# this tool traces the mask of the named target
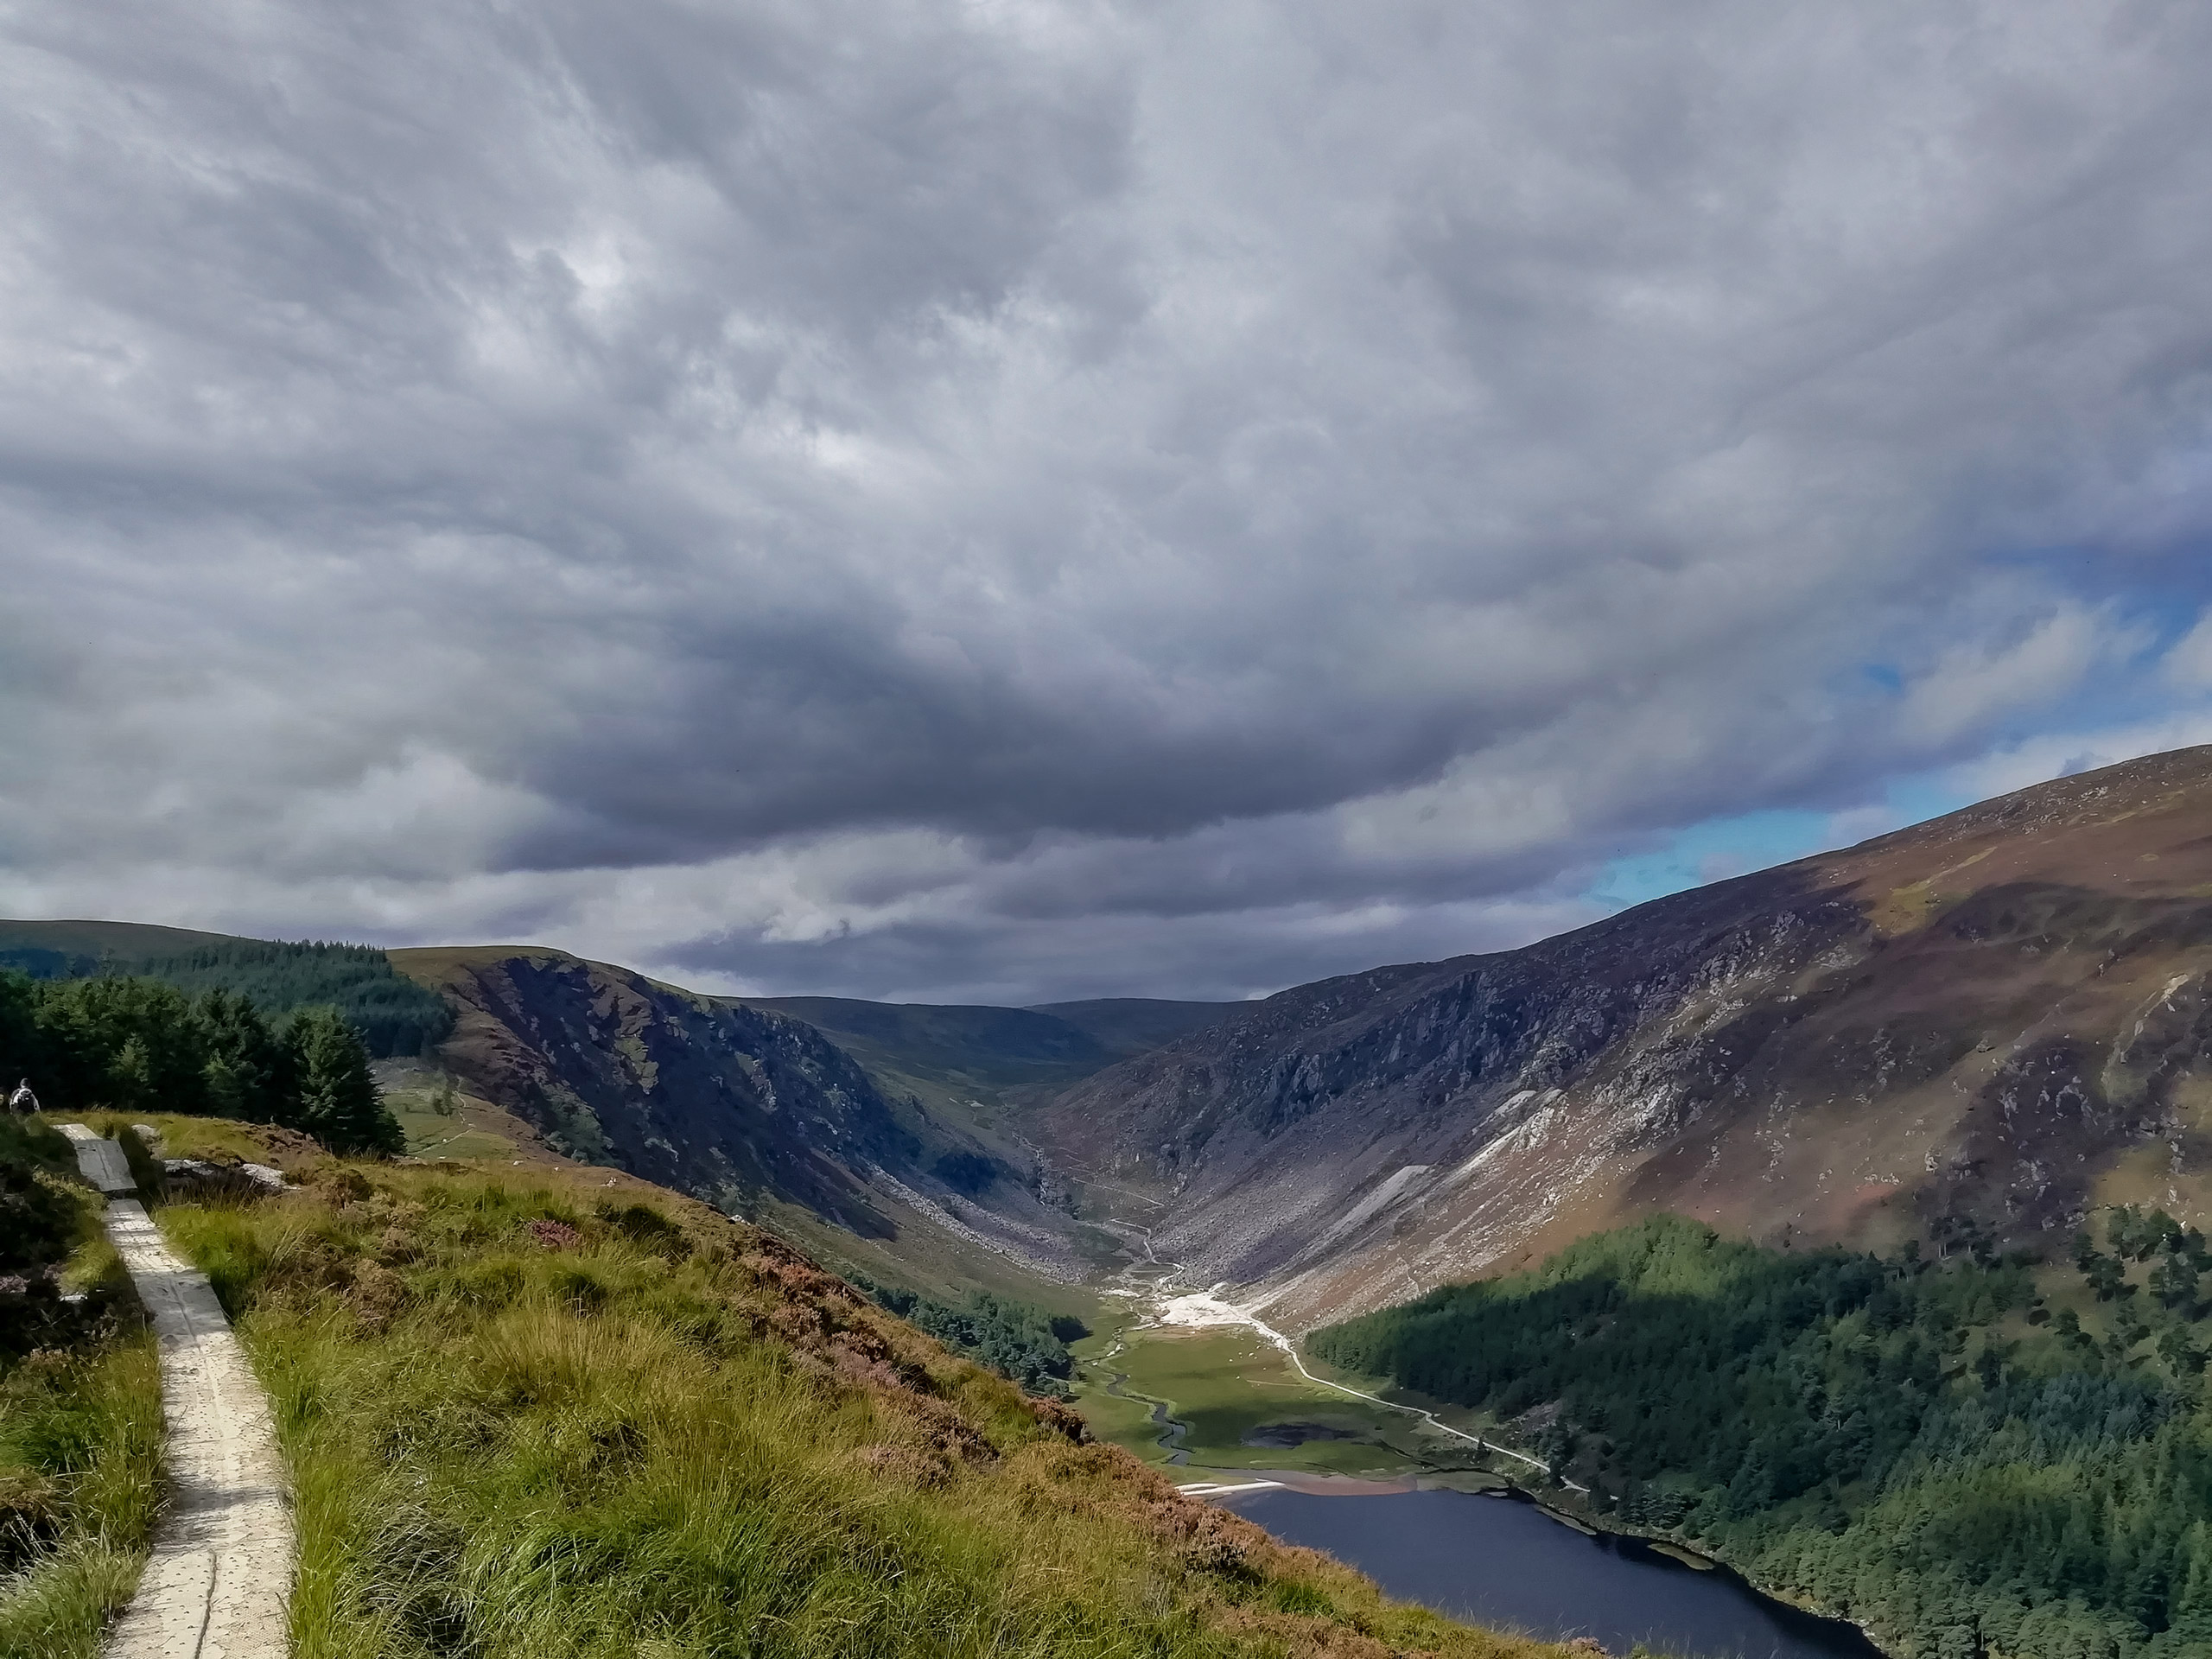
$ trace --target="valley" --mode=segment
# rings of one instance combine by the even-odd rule
[[[1246,1326],[1150,1327],[1120,1329],[1093,1353],[1077,1350],[1083,1378],[1075,1397],[1096,1433],[1194,1482],[1217,1472],[1226,1480],[1242,1471],[1287,1471],[1395,1481],[1416,1471],[1440,1474],[1471,1460],[1465,1443],[1427,1427],[1420,1417],[1338,1391],[1301,1375],[1287,1353]],[[1183,1431],[1171,1438],[1163,1433],[1162,1411]]]

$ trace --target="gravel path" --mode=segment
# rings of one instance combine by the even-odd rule
[[[172,1255],[139,1202],[119,1145],[73,1123],[60,1127],[73,1142],[83,1174],[109,1197],[105,1224],[157,1332],[167,1432],[170,1500],[137,1593],[108,1638],[110,1659],[283,1659],[287,1653],[287,1605],[296,1555],[292,1516],[267,1401],[206,1277]]]

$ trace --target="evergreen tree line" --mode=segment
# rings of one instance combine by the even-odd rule
[[[1079,1319],[1053,1315],[1034,1306],[976,1291],[958,1306],[936,1301],[912,1292],[856,1278],[853,1281],[884,1307],[945,1344],[1016,1382],[1033,1395],[1065,1396],[1064,1381],[1072,1370],[1072,1357],[1065,1344],[1090,1334]]]
[[[369,1068],[369,1051],[355,1027],[334,1007],[306,1007],[274,1024],[250,999],[218,988],[191,996],[161,979],[115,976],[43,982],[0,970],[0,1079],[28,1078],[48,1111],[81,1112],[97,1109],[219,1116],[301,1129],[337,1153],[403,1151],[404,1135],[379,1096]]]
[[[172,955],[130,959],[67,957],[57,951],[5,952],[35,978],[129,977],[160,980],[192,996],[219,988],[247,998],[271,1020],[308,1007],[333,1007],[360,1033],[372,1058],[423,1054],[451,1033],[454,1015],[441,996],[397,973],[384,950],[364,945],[315,942],[267,942],[240,939]]]
[[[1671,1216],[1587,1239],[1521,1275],[1459,1287],[1314,1333],[1311,1351],[1328,1362],[1533,1425],[1535,1449],[1625,1523],[1696,1540],[1770,1586],[1858,1621],[1915,1659],[1976,1659],[1988,1652],[2050,1659],[2195,1659],[2212,1652],[2212,1435],[2191,1252],[2202,1239],[2131,1210],[2111,1216],[2112,1258],[2153,1266],[2150,1286],[2110,1288],[2106,1334],[2094,1335],[2070,1306],[2052,1318],[2026,1256],[1999,1257],[1968,1230],[1966,1252],[1943,1263],[1923,1261],[1916,1246],[1891,1260],[1845,1251],[1769,1252]],[[2113,1275],[2092,1263],[2082,1271],[2091,1293]]]

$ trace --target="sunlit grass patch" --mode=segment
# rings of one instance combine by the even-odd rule
[[[1165,1400],[1174,1419],[1189,1425],[1182,1443],[1193,1469],[1288,1468],[1339,1473],[1398,1473],[1421,1464],[1417,1419],[1350,1396],[1302,1376],[1279,1348],[1245,1327],[1186,1328],[1152,1326],[1123,1331],[1120,1352],[1109,1360],[1103,1349],[1084,1362],[1078,1405],[1095,1433],[1152,1461],[1163,1461],[1166,1452],[1142,1402],[1109,1395],[1104,1389],[1116,1372],[1125,1373],[1124,1392]],[[1313,1440],[1294,1446],[1248,1446],[1247,1438],[1266,1425],[1295,1423],[1330,1427],[1354,1439]]]
[[[294,1194],[254,1205],[168,1210],[171,1236],[222,1284],[268,1388],[294,1482],[302,1557],[292,1620],[297,1654],[593,1659],[653,1656],[1280,1656],[1405,1650],[1503,1656],[1546,1650],[1385,1604],[1364,1580],[1175,1495],[1114,1447],[1074,1443],[1046,1406],[941,1349],[760,1235],[693,1207],[616,1209],[579,1182],[541,1172],[389,1167],[330,1172]]]

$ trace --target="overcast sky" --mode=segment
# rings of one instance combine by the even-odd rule
[[[2212,736],[2212,7],[2056,0],[1835,4],[1441,0],[1433,4],[660,3],[116,3],[0,4],[0,914],[120,917],[273,936],[553,943],[709,988],[1018,1002],[1112,993],[1238,997],[1334,972],[1523,942],[1660,891],[1847,840],[2063,770]]]

